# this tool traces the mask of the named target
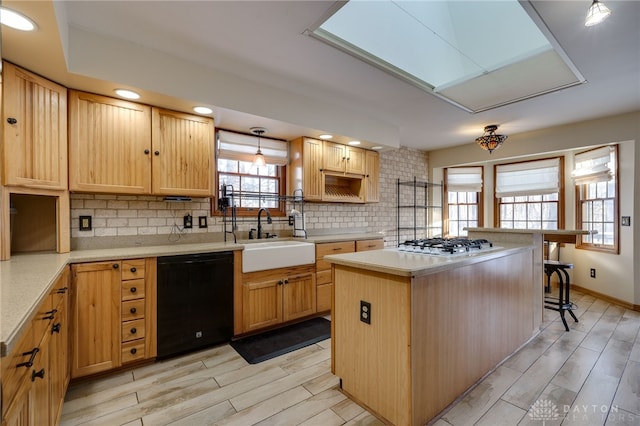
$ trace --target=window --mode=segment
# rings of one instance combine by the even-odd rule
[[[446,193],[444,210],[445,230],[446,237],[452,237],[467,236],[467,231],[463,228],[472,227],[478,227],[483,225],[482,214],[483,209],[482,206],[483,193],[482,188],[482,179],[483,167],[460,167],[445,169],[445,189]]]
[[[286,202],[279,201],[278,197],[285,195],[286,185],[286,164],[288,160],[288,142],[241,134],[227,131],[219,130],[217,134],[217,167],[216,184],[220,191],[234,192],[233,204],[237,207],[237,215],[254,215],[257,209],[261,207],[269,208],[272,216],[286,215]],[[266,160],[270,164],[260,167],[253,165],[253,156],[257,150],[259,143]],[[212,213],[216,213],[217,205],[212,202]]]
[[[618,209],[617,146],[607,146],[575,155],[575,167],[573,175],[576,185],[576,222],[582,230],[596,231],[596,234],[582,235],[578,241],[577,248],[619,253],[618,240]]]
[[[513,229],[560,229],[564,227],[563,210],[564,189],[561,183],[563,179],[563,160],[560,156],[556,158],[501,165],[495,166],[496,188],[496,211],[500,213],[496,215],[497,227]]]

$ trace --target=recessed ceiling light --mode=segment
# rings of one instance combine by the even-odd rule
[[[353,140],[348,142],[348,145],[353,145],[351,146],[360,145],[361,143],[361,142],[357,140]]]
[[[379,150],[383,148],[382,146],[374,146],[370,148],[373,150]]]
[[[330,139],[334,136],[330,134],[321,134],[319,137],[319,138],[324,140],[326,139]]]
[[[198,113],[199,114],[210,114],[213,112],[211,108],[206,107],[202,106],[197,106],[193,108],[194,112]]]
[[[37,28],[36,24],[30,19],[24,15],[13,10],[2,7],[0,7],[0,23],[7,26],[18,30],[25,31],[32,31]]]
[[[139,99],[140,97],[141,96],[137,93],[126,89],[117,89],[116,88],[115,93],[120,96],[127,99]]]

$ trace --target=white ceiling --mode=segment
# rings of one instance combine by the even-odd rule
[[[330,1],[55,1],[2,1],[3,5],[25,12],[40,25],[37,33],[24,33],[2,28],[2,57],[70,87],[114,96],[112,90],[121,86],[140,90],[146,103],[187,111],[197,103],[212,106],[217,127],[246,132],[255,125],[269,128],[268,136],[290,139],[301,135],[316,136],[321,132],[332,132],[340,142],[355,137],[367,145],[405,146],[427,150],[468,143],[481,134],[485,124],[500,124],[499,133],[512,134],[640,109],[640,0],[603,0],[613,13],[603,24],[586,28],[583,23],[590,0],[534,1],[532,6],[588,83],[473,115],[303,33],[328,13],[334,2]],[[477,25],[501,25],[498,15],[494,22],[481,22]]]

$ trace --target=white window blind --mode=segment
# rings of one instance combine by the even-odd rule
[[[219,130],[217,133],[217,158],[222,159],[245,161],[252,162],[258,148],[258,136],[246,135],[229,131]],[[260,137],[260,148],[267,164],[282,166],[287,165],[289,161],[288,154],[288,142]]]
[[[515,196],[542,195],[554,193],[560,191],[560,159],[550,159],[502,165],[496,166],[496,198]]]
[[[612,180],[613,176],[611,169],[614,165],[611,153],[613,148],[609,146],[605,146],[600,148],[577,154],[574,157],[575,166],[572,175],[576,185],[606,181]]]
[[[482,178],[482,167],[458,167],[454,168],[447,168],[447,191],[456,192],[481,192],[483,183]]]

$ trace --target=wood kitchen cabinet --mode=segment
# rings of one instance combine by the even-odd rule
[[[56,280],[51,291],[39,307],[34,317],[20,339],[17,345],[8,356],[2,359],[2,426],[17,425],[51,425],[59,423],[64,396],[69,382],[68,320],[68,308],[69,269],[67,267]]]
[[[214,157],[214,121],[210,118],[176,112],[84,92],[70,91],[69,108],[70,147],[69,186],[72,191],[126,194],[180,195],[185,196],[207,197],[213,195]]]
[[[365,173],[365,202],[379,202],[379,153],[375,151],[366,150]]]
[[[342,172],[346,173],[364,175],[366,171],[365,166],[366,159],[365,158],[366,150],[350,146],[332,142],[324,141],[323,146],[323,169],[327,171]]]
[[[312,138],[302,137],[294,140],[290,142],[290,161],[289,170],[290,194],[295,195],[294,190],[302,189],[305,201],[321,201],[323,193],[323,177],[322,173],[323,163],[323,142]]]
[[[156,356],[156,294],[155,290],[156,276],[156,258],[78,264],[72,265],[72,323],[73,347],[71,376],[75,378],[110,370],[131,362],[152,358]]]
[[[69,94],[69,185],[71,191],[132,194],[151,194],[151,107],[127,101],[71,90]]]
[[[316,310],[315,274],[313,272],[313,267],[302,266],[291,268],[284,268],[243,274],[242,299],[243,325],[242,329],[244,333],[258,330],[314,314]]]
[[[67,92],[66,88],[9,63],[3,61],[3,112],[2,122],[3,128],[2,163],[3,174],[2,183],[5,185],[44,189],[67,190]]]
[[[214,119],[156,108],[152,110],[152,142],[153,150],[152,171],[153,175],[152,184],[153,195],[184,195],[198,197],[208,197],[213,195],[215,169],[213,165],[214,161]]]

